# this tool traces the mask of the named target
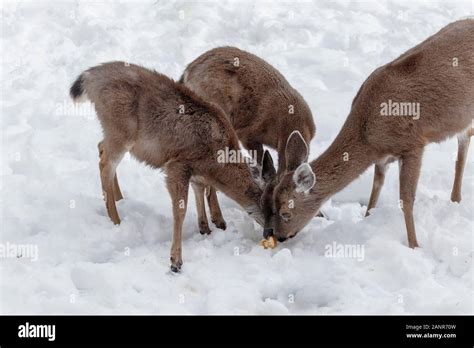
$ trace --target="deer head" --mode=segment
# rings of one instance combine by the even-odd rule
[[[267,186],[262,196],[262,209],[265,219],[264,238],[274,235],[281,242],[293,237],[302,229],[315,214],[314,199],[308,194],[315,184],[316,178],[311,167],[307,162],[308,156],[308,147],[302,136],[298,131],[294,131],[289,137],[287,141],[285,154],[286,158],[286,166],[282,170],[278,178],[274,178]]]

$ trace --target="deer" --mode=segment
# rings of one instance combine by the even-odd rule
[[[255,220],[263,226],[263,219],[260,206],[262,191],[258,178],[253,176],[249,167],[251,163],[246,161],[234,162],[219,161],[219,151],[225,148],[235,151],[240,151],[238,139],[232,126],[222,110],[204,100],[185,86],[157,72],[132,64],[121,62],[109,62],[90,68],[79,75],[70,88],[70,94],[73,100],[77,102],[88,100],[93,103],[103,131],[103,140],[99,142],[99,169],[103,194],[108,215],[114,224],[121,224],[115,202],[123,198],[117,179],[116,169],[125,153],[129,152],[133,157],[151,167],[164,170],[166,177],[166,185],[171,197],[174,224],[170,257],[172,272],[180,272],[182,265],[182,227],[186,212],[189,186],[191,181],[198,183],[204,182],[213,185],[239,204]]]
[[[198,57],[187,66],[179,81],[206,100],[215,104],[221,108],[233,126],[242,145],[253,154],[258,165],[254,170],[261,170],[254,175],[262,177],[264,185],[263,201],[272,199],[273,183],[285,167],[285,145],[290,134],[297,129],[308,144],[315,135],[316,129],[311,111],[304,99],[289,83],[278,70],[262,59],[253,54],[234,47],[219,47],[210,50]],[[201,234],[211,234],[205,209],[204,196],[206,196],[212,221],[219,229],[226,230],[226,224],[219,205],[215,188],[208,185],[194,184],[193,188],[198,209],[198,223]],[[263,151],[263,144],[278,151],[278,173],[274,168],[272,157]],[[265,228],[268,232],[271,224],[271,216],[265,216]]]
[[[458,203],[461,199],[461,184],[470,138],[473,134],[474,98],[474,19],[467,19],[451,23],[432,36],[409,50],[393,61],[376,69],[364,82],[353,100],[350,112],[340,131],[329,147],[315,160],[308,162],[308,148],[305,139],[296,131],[291,134],[286,144],[286,168],[275,187],[271,204],[262,207],[265,215],[272,214],[274,218],[272,236],[281,242],[293,237],[309,222],[325,201],[348,185],[375,163],[373,186],[367,211],[375,206],[382,186],[387,165],[395,160],[399,162],[400,204],[404,216],[409,248],[419,247],[416,236],[413,211],[424,148],[429,143],[442,141],[458,134],[459,143],[454,182],[451,199]],[[402,107],[408,112],[411,104],[412,112],[399,113]],[[387,105],[392,105],[391,113],[387,113]]]

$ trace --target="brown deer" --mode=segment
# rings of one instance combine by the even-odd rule
[[[166,182],[172,201],[174,226],[171,250],[171,269],[175,272],[179,271],[182,264],[181,239],[183,222],[186,211],[189,184],[192,179],[195,183],[206,182],[217,188],[241,205],[258,223],[264,224],[259,205],[262,191],[252,176],[247,163],[228,163],[218,160],[218,152],[226,148],[239,151],[238,139],[229,121],[219,108],[206,102],[186,87],[156,72],[134,65],[121,62],[112,62],[93,67],[82,73],[73,84],[70,90],[71,97],[76,101],[81,97],[87,97],[94,105],[103,130],[103,139],[99,144],[101,182],[108,215],[116,225],[121,222],[114,202],[122,198],[116,175],[116,168],[124,155],[128,151],[139,160],[154,168],[163,168],[167,176]]]
[[[303,98],[287,81],[280,72],[262,59],[252,54],[233,47],[220,47],[208,51],[197,58],[187,66],[180,80],[184,84],[206,100],[212,102],[221,108],[231,122],[239,139],[245,148],[256,154],[258,164],[262,163],[263,171],[262,176],[266,185],[262,200],[271,200],[273,187],[272,183],[276,175],[270,155],[264,157],[263,144],[278,150],[278,170],[279,174],[285,167],[285,147],[288,137],[294,130],[298,130],[308,145],[315,134],[316,129],[310,109]],[[206,192],[212,222],[219,228],[226,229],[226,224],[219,206],[215,189],[211,186],[193,185],[198,209],[198,221],[201,233],[210,233],[205,207],[204,196]],[[265,218],[265,228],[271,224],[270,215]]]
[[[293,236],[306,225],[327,199],[345,187],[365,171],[370,165],[375,164],[375,174],[369,209],[375,205],[382,185],[387,164],[395,159],[399,160],[400,202],[405,218],[409,248],[418,247],[413,217],[413,207],[424,147],[430,142],[439,142],[460,133],[458,160],[456,164],[456,177],[452,194],[452,201],[459,201],[462,175],[469,143],[469,137],[473,134],[472,125],[474,114],[474,20],[468,19],[452,23],[390,63],[375,70],[362,85],[353,101],[350,113],[338,135],[326,151],[311,163],[307,163],[308,152],[305,140],[296,132],[291,135],[286,146],[286,169],[274,190],[272,205],[263,208],[275,215],[273,236],[281,242]],[[389,105],[391,113],[387,113]]]

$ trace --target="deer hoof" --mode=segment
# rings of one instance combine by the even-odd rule
[[[456,194],[454,192],[451,196],[451,201],[456,203],[460,203],[461,201],[461,196],[460,194]]]
[[[170,268],[173,273],[178,273],[180,272],[180,268],[176,266],[172,265],[171,264]]]
[[[172,259],[171,257],[171,265],[170,267],[171,271],[175,273],[179,273],[181,269],[182,265],[182,261],[180,260],[174,261],[173,257]]]
[[[208,225],[207,226],[207,222],[206,224],[201,224],[200,222],[199,227],[199,231],[201,235],[207,235],[211,234],[211,231]]]
[[[214,221],[214,220],[212,221],[216,227],[222,230],[226,230],[226,222],[223,220],[218,220]]]

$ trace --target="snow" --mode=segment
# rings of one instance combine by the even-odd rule
[[[414,213],[420,249],[409,250],[403,217],[398,206],[398,183],[396,163],[389,169],[379,203],[369,218],[363,218],[372,183],[372,169],[330,200],[323,208],[329,219],[316,218],[293,239],[267,251],[258,245],[262,232],[234,202],[220,194],[220,200],[228,227],[225,232],[214,228],[211,236],[200,236],[192,192],[184,227],[183,246],[184,267],[180,275],[169,272],[172,220],[170,201],[161,172],[150,169],[127,156],[118,167],[118,175],[125,198],[117,204],[122,224],[115,227],[108,218],[101,195],[97,147],[102,130],[90,109],[72,110],[67,90],[80,71],[104,61],[125,60],[151,67],[177,80],[189,61],[214,46],[233,45],[257,54],[279,69],[308,101],[318,127],[309,158],[316,158],[334,138],[348,114],[353,96],[369,73],[453,21],[473,13],[472,1],[370,1],[228,2],[154,1],[68,1],[2,2],[1,65],[2,96],[1,117],[1,244],[29,245],[37,248],[38,259],[27,258],[28,254],[0,258],[0,313],[16,313],[259,314],[340,314],[473,313],[473,152],[471,148],[465,171],[462,202],[458,205],[450,201],[457,147],[455,138],[426,148]],[[364,257],[327,257],[327,249],[334,245],[362,247]]]

